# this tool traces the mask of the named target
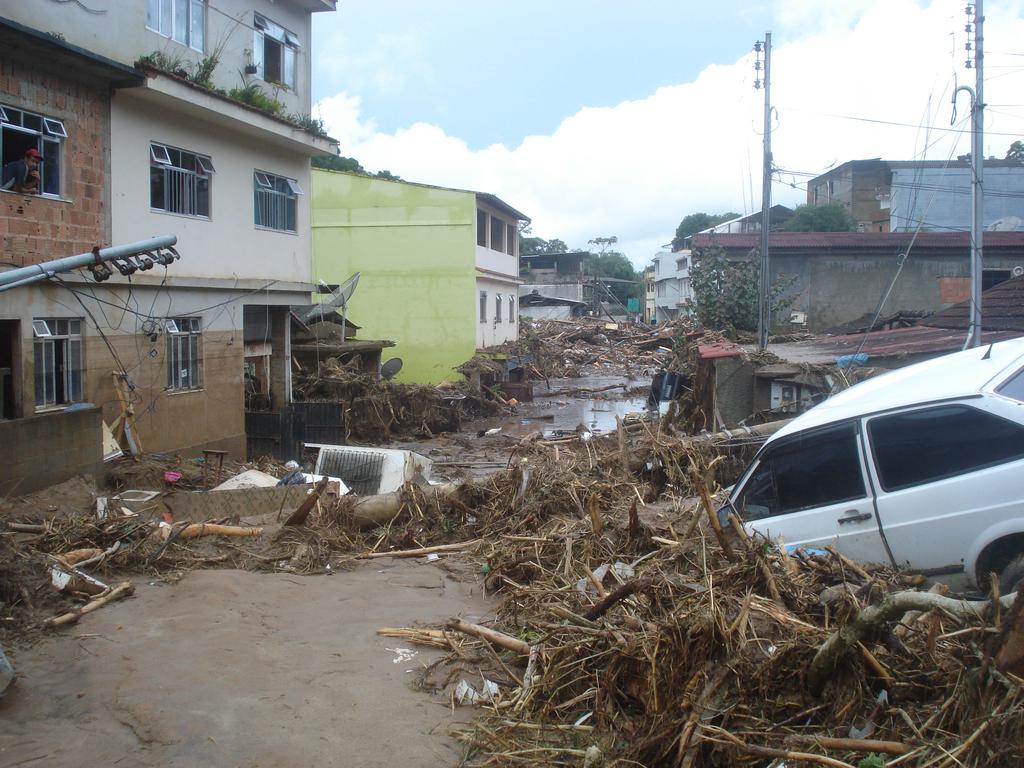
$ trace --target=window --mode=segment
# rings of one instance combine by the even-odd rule
[[[683,270],[688,268],[688,258],[684,257],[676,260],[677,270]]]
[[[487,307],[487,291],[480,291],[479,296],[479,323],[486,323]]]
[[[265,81],[286,86],[293,89],[296,87],[296,55],[299,48],[298,38],[292,33],[259,14],[254,14],[254,32],[253,61],[259,77]]]
[[[478,209],[477,214],[477,245],[483,247],[487,247],[487,238],[488,216],[486,212]]]
[[[167,390],[183,390],[198,389],[202,387],[201,336],[201,319],[197,317],[181,317],[165,320],[165,326],[167,345]]]
[[[996,392],[1002,396],[1014,399],[1024,403],[1024,368],[1013,375],[997,387]]]
[[[44,116],[4,104],[0,106],[0,150],[2,154],[2,165],[22,159],[28,149],[35,149],[41,153],[42,161],[38,167],[40,177],[39,194],[58,197],[61,193],[61,173],[63,144],[68,135],[64,123],[58,119]]]
[[[280,231],[297,232],[296,221],[297,196],[303,192],[295,180],[259,171],[254,171],[254,220],[256,226]]]
[[[75,318],[44,318],[32,320],[34,361],[35,403],[37,409],[67,404],[82,401],[82,320]]]
[[[768,447],[761,457],[738,498],[738,508],[743,519],[751,521],[813,507],[824,506],[865,497],[865,487],[858,454],[856,425],[848,423],[793,437]]]
[[[517,237],[517,232],[516,227],[512,224],[508,224],[506,234],[506,253],[513,256],[515,253],[515,245]]]
[[[502,307],[503,299],[502,294],[498,293],[495,298],[495,316],[494,320],[495,324],[502,323]]]
[[[211,158],[157,143],[151,143],[151,208],[170,213],[209,218],[210,214],[210,175],[215,171]]]
[[[146,27],[164,36],[200,52],[204,52],[204,46],[206,19],[206,0],[146,0]]]
[[[515,309],[515,298],[511,294],[508,298],[508,321],[513,324],[516,320]]]
[[[882,487],[887,491],[894,491],[970,472],[990,466],[1024,458],[1024,427],[986,412],[964,405],[949,405],[878,417],[869,422],[868,430]]]
[[[503,251],[505,247],[505,222],[491,215],[490,248],[497,251]]]

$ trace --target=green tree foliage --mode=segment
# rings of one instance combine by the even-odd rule
[[[560,239],[545,240],[539,237],[521,237],[520,242],[520,255],[524,256],[541,254],[560,253],[568,253],[568,246]]]
[[[678,250],[684,247],[685,239],[695,233],[732,219],[738,218],[740,214],[733,212],[729,212],[718,214],[711,214],[700,212],[687,215],[679,224],[672,242],[673,249]]]
[[[400,181],[400,177],[392,174],[386,170],[380,171],[374,174],[367,171],[355,158],[336,156],[319,156],[312,159],[313,167],[329,170],[348,172],[387,180]]]
[[[629,297],[639,298],[642,294],[642,275],[636,272],[628,258],[620,252],[609,249],[618,241],[616,236],[610,237],[599,237],[589,241],[589,244],[597,245],[601,252],[595,253],[591,252],[585,257],[584,266],[586,273],[593,276],[611,278],[628,281],[627,283],[609,283],[609,290],[624,306]]]
[[[1017,140],[1012,143],[1008,149],[1005,159],[1020,162],[1024,162],[1024,142]]]
[[[713,247],[694,252],[689,273],[694,298],[687,301],[687,308],[705,328],[720,330],[734,329],[745,331],[756,331],[758,326],[760,262],[757,250],[752,251],[747,259],[729,260],[721,248]],[[778,282],[771,287],[769,296],[773,315],[789,308],[793,302],[793,298],[784,298],[796,278]]]
[[[856,222],[852,215],[843,205],[833,203],[817,205],[802,205],[797,207],[793,215],[784,226],[785,231],[802,232],[840,232],[856,230]]]

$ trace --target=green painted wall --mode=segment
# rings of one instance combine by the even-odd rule
[[[433,384],[462,378],[453,369],[474,356],[476,343],[475,194],[376,179],[352,174],[314,169],[312,175],[313,277],[335,284],[361,271],[360,283],[349,305],[349,317],[361,327],[360,338],[394,340],[397,346],[384,350],[384,358],[399,356],[404,362],[398,381]]]

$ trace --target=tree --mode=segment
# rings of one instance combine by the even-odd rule
[[[689,275],[694,298],[686,303],[687,307],[704,327],[717,330],[733,329],[746,331],[757,331],[759,317],[759,289],[760,259],[756,249],[745,259],[729,260],[721,248],[711,247],[693,253]],[[783,298],[794,282],[795,278],[772,285],[769,295],[773,315],[792,306],[793,298]]]
[[[1024,162],[1024,142],[1017,140],[1012,143],[1009,148],[1006,155],[1006,160],[1013,160],[1019,162]]]
[[[802,232],[832,232],[855,231],[857,226],[852,214],[841,204],[832,203],[817,205],[802,205],[797,207],[793,215],[784,225],[785,231]]]
[[[732,219],[738,218],[740,214],[733,212],[728,212],[720,214],[709,214],[701,212],[687,215],[679,224],[672,242],[672,246],[674,250],[682,249],[685,244],[685,239],[695,233]]]
[[[588,275],[627,281],[622,283],[617,282],[609,284],[609,290],[624,306],[630,297],[638,298],[642,291],[642,280],[627,257],[620,252],[608,249],[619,241],[616,235],[608,237],[598,237],[589,241],[589,244],[598,246],[599,253],[588,253],[584,262],[586,271]]]
[[[549,241],[539,237],[523,237],[521,232],[520,247],[519,252],[521,256],[556,253],[564,253],[568,252],[568,247],[561,239],[553,239]]]
[[[369,172],[354,158],[335,156],[319,156],[312,160],[313,167],[331,170],[347,172],[386,180],[401,181],[400,177],[392,174],[387,170],[380,171],[374,174]]]

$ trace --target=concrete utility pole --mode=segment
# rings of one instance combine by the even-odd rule
[[[972,139],[971,144],[972,182],[971,194],[972,210],[970,244],[970,273],[971,277],[968,333],[964,345],[964,349],[980,346],[982,333],[982,302],[984,203],[984,171],[983,126],[984,101],[983,94],[983,0],[977,0],[972,4],[968,4],[966,10],[968,21],[965,29],[969,35],[972,31],[972,12],[973,16],[974,48],[973,65],[976,77],[974,91],[968,86],[959,86],[953,93],[954,105],[957,93],[962,90],[968,92],[971,98]],[[971,44],[968,40],[967,47],[969,57],[965,63],[968,70],[973,66],[970,56]]]
[[[762,209],[760,262],[758,343],[759,349],[764,350],[768,345],[771,322],[769,252],[768,241],[770,222],[772,165],[771,136],[770,66],[771,58],[771,32],[766,32],[764,41],[755,43],[754,49],[758,54],[754,69],[760,74],[761,66],[760,54],[763,48],[764,55],[763,82],[759,75],[755,82],[755,89],[764,87],[763,167],[762,182]]]
[[[98,282],[107,279],[112,273],[106,263],[113,262],[118,271],[127,276],[138,270],[149,270],[156,264],[167,266],[180,257],[173,247],[177,241],[176,235],[164,235],[133,243],[100,249],[96,248],[93,252],[66,257],[25,267],[0,272],[0,292],[49,279],[57,274],[84,268],[90,269]]]

